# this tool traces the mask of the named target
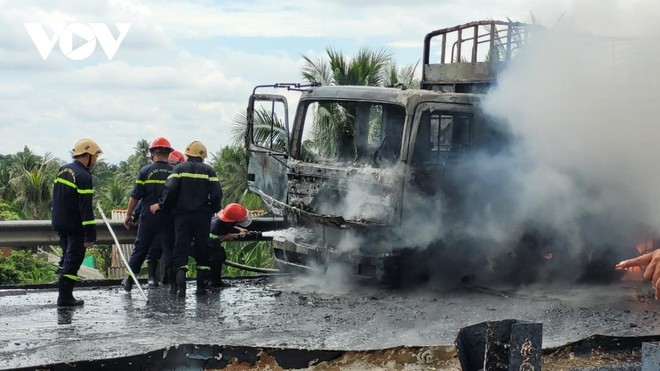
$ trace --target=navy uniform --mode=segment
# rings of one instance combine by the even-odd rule
[[[211,288],[220,288],[228,286],[221,278],[222,266],[226,260],[226,252],[222,243],[225,241],[236,240],[240,240],[245,231],[242,227],[246,227],[251,224],[251,220],[248,210],[240,204],[235,203],[231,203],[211,218],[209,237],[207,241],[207,251],[211,267],[208,279],[208,283]]]
[[[58,233],[62,255],[60,266],[59,292],[57,302],[58,306],[79,306],[84,304],[84,300],[76,300],[72,294],[75,283],[78,279],[77,274],[85,256],[85,252],[88,247],[92,247],[96,239],[96,230],[93,206],[93,182],[89,168],[95,164],[98,156],[102,152],[97,144],[89,139],[82,139],[76,143],[72,152],[74,161],[61,167],[54,182],[52,206],[52,229]]]
[[[175,233],[175,238],[173,258],[178,296],[185,296],[186,290],[186,273],[188,269],[188,256],[194,256],[197,264],[197,294],[206,294],[205,281],[210,268],[205,246],[209,233],[209,221],[212,215],[220,209],[222,194],[220,183],[213,168],[202,161],[207,155],[206,149],[200,141],[194,141],[184,150],[188,160],[176,166],[167,181],[158,205],[152,205],[152,211],[162,210],[171,211],[174,217]]]
[[[172,174],[173,167],[167,161],[169,155],[173,150],[168,140],[161,137],[151,142],[149,149],[153,163],[145,166],[138,172],[138,177],[131,193],[125,222],[127,226],[127,220],[132,217],[134,209],[140,208],[138,228],[134,248],[128,263],[131,270],[135,273],[139,272],[146,257],[148,264],[148,284],[153,287],[158,286],[157,274],[158,260],[162,254],[166,269],[171,267],[174,238],[174,227],[172,215],[166,211],[155,214],[151,212],[148,205],[157,204],[163,192],[167,178]],[[133,283],[131,277],[126,277],[123,282],[125,291],[131,291]],[[158,239],[158,244],[154,245],[155,239]]]

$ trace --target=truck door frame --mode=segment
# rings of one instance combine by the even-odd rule
[[[282,215],[282,204],[286,204],[288,196],[287,187],[287,174],[288,170],[287,161],[289,157],[290,146],[288,102],[285,96],[272,94],[258,94],[254,93],[250,96],[247,111],[247,126],[245,136],[245,145],[247,156],[248,177],[247,181],[249,190],[259,195],[271,212],[277,215]],[[275,141],[276,136],[271,135],[265,143],[255,143],[255,130],[260,124],[255,123],[255,119],[258,115],[255,111],[258,102],[271,102],[271,118],[275,118],[275,106],[278,102],[283,105],[284,116],[283,127],[275,126],[275,119],[271,119],[270,126],[270,132],[281,131],[284,136],[284,148],[280,148],[282,144]]]

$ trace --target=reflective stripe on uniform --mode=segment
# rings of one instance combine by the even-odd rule
[[[207,174],[184,173],[173,173],[167,177],[170,178],[189,178],[202,179],[206,179],[214,181],[218,181],[220,180],[216,177],[211,177]]]
[[[211,177],[210,176],[209,181],[219,181],[219,178],[217,177]]]
[[[141,185],[148,184],[165,184],[166,181],[164,180],[146,180],[144,181],[140,180],[136,180],[137,185],[138,184],[143,184]]]
[[[72,280],[76,281],[78,280],[78,276],[69,274],[63,274],[62,276]]]
[[[95,225],[95,220],[86,220],[88,221],[83,221],[82,224],[83,226],[88,225]]]
[[[55,179],[55,183],[60,183],[76,189],[77,189],[77,187],[74,183],[59,177]]]
[[[180,173],[179,175],[182,177],[192,178],[201,179],[209,179],[209,175],[208,174],[204,174],[186,173]]]
[[[210,270],[210,267],[208,266],[197,266],[196,269],[199,270]]]
[[[214,239],[219,239],[219,236],[212,233],[210,233],[209,236],[209,238]]]
[[[60,183],[67,186],[71,187],[77,190],[77,193],[82,194],[92,194],[94,193],[93,189],[78,189],[77,185],[70,181],[69,181],[59,177],[55,179],[55,183]]]

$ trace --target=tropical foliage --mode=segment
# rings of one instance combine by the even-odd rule
[[[8,258],[0,257],[0,284],[24,284],[51,282],[58,279],[52,266],[44,260],[38,258],[29,251],[14,251]]]
[[[301,71],[303,79],[310,84],[319,82],[325,85],[395,86],[406,88],[419,88],[420,82],[416,75],[417,64],[399,68],[387,49],[374,49],[362,48],[353,57],[349,57],[331,48],[326,49],[327,57],[314,60],[304,55],[304,64]],[[342,154],[350,154],[355,155],[352,150],[355,137],[355,120],[358,108],[356,104],[348,103],[335,103],[330,102],[319,104],[315,107],[313,127],[311,131],[312,136],[304,144],[307,151],[314,153],[314,157],[336,159]],[[372,128],[380,128],[380,123],[375,123]]]

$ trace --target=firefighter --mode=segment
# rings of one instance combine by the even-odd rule
[[[222,243],[228,241],[239,239],[248,232],[245,228],[249,226],[252,221],[246,208],[240,204],[234,203],[230,203],[219,212],[213,216],[211,220],[209,237],[207,241],[207,249],[210,260],[210,271],[208,281],[208,286],[212,289],[217,289],[231,286],[223,281],[221,276],[222,266],[226,260],[226,252]]]
[[[660,300],[660,248],[643,255],[630,259],[622,261],[615,266],[616,269],[627,269],[635,267],[639,267],[640,269],[644,269],[644,278],[651,281],[652,287],[654,291],[656,300]]]
[[[177,291],[177,296],[184,297],[186,293],[186,275],[188,268],[188,259],[191,255],[195,257],[197,265],[197,294],[201,295],[206,294],[205,281],[210,269],[205,247],[205,243],[209,233],[209,221],[214,213],[218,212],[221,208],[222,190],[217,176],[213,168],[203,162],[207,155],[206,147],[200,141],[193,141],[186,148],[185,153],[187,161],[176,166],[168,179],[159,202],[150,206],[152,213],[156,213],[160,210],[170,211],[174,214],[175,237],[173,264],[175,272]]]
[[[170,165],[175,166],[180,163],[185,162],[185,158],[183,154],[179,151],[175,150],[170,153],[170,154],[168,158],[168,162]]]
[[[82,306],[85,301],[75,299],[73,295],[73,288],[78,278],[77,274],[85,256],[86,249],[93,247],[96,239],[96,230],[92,199],[93,195],[93,183],[90,168],[96,164],[98,157],[102,152],[97,143],[90,139],[81,139],[75,143],[72,154],[73,161],[61,167],[54,182],[52,205],[52,228],[58,233],[60,246],[62,250],[62,257],[60,264],[59,292],[57,301],[57,305],[62,307],[75,306]]]
[[[163,191],[166,180],[172,172],[172,166],[167,162],[170,154],[173,150],[169,141],[164,137],[155,138],[150,144],[149,151],[153,162],[141,168],[131,194],[124,222],[124,226],[128,229],[132,222],[134,211],[140,203],[140,211],[138,227],[134,248],[129,261],[129,268],[135,273],[139,272],[143,262],[147,257],[148,271],[148,284],[152,287],[158,286],[157,272],[158,268],[158,261],[162,254],[166,270],[171,264],[174,239],[173,219],[171,213],[163,212],[156,215],[151,213],[148,206],[157,203]],[[128,275],[122,282],[124,290],[130,292],[133,286],[133,281]],[[154,244],[154,239],[158,239],[158,243]]]
[[[162,255],[162,248],[158,234],[152,244],[147,255],[147,261],[154,260],[159,260]],[[168,163],[173,167],[180,163],[185,162],[185,157],[179,150],[173,150],[168,157]],[[158,272],[159,270],[160,282],[164,285],[169,284],[169,275],[167,269],[162,269],[159,266]],[[143,209],[140,202],[133,213],[133,221],[136,225],[139,218],[139,213]],[[156,279],[153,283],[150,279],[148,283],[152,286],[158,286]],[[172,282],[174,282],[174,278],[172,276]],[[173,244],[172,249],[173,251]]]

